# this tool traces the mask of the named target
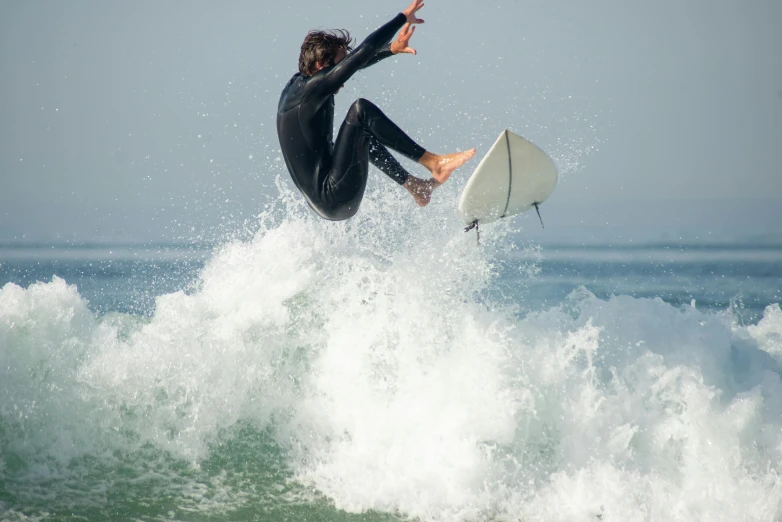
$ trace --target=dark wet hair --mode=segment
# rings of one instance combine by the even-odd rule
[[[305,38],[301,47],[301,51],[299,59],[299,70],[302,75],[311,76],[316,72],[316,62],[320,62],[327,66],[332,64],[339,51],[343,50],[347,53],[352,50],[353,40],[347,30],[341,29],[336,30],[322,31],[310,31]]]

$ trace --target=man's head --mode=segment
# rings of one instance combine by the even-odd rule
[[[330,31],[312,31],[308,33],[302,45],[299,60],[299,72],[305,76],[311,76],[321,69],[335,64],[343,58],[352,48],[353,40],[347,30],[334,30]]]

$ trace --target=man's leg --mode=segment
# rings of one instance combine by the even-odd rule
[[[412,160],[418,162],[424,154],[426,150],[414,141],[391,120],[375,105],[366,99],[360,98],[350,107],[345,121],[353,125],[359,126],[381,144],[398,152]]]
[[[421,179],[409,174],[389,151],[373,137],[370,141],[369,156],[369,161],[396,182],[401,185],[411,194],[418,205],[422,207],[427,205],[430,201],[432,192],[440,184],[434,178],[426,179]]]
[[[382,111],[366,99],[358,99],[351,107],[345,120],[363,128],[382,144],[402,154],[424,166],[430,171],[437,182],[442,183],[446,181],[455,169],[462,165],[475,155],[475,149],[446,155],[438,155],[430,153],[417,144],[387,117]]]
[[[413,198],[419,207],[425,207],[432,198],[432,192],[441,184],[433,178],[425,179],[418,178],[407,172],[403,166],[399,164],[396,158],[389,153],[387,148],[374,138],[369,141],[369,162],[407,190]]]
[[[370,145],[373,141],[392,149],[421,164],[430,170],[435,179],[424,181],[409,175],[402,183],[421,206],[427,204],[432,191],[435,187],[446,180],[455,169],[475,155],[475,148],[469,151],[442,156],[429,153],[409,137],[374,104],[364,99],[358,99],[351,107],[341,127],[334,145],[332,168],[328,178],[326,190],[334,204],[337,219],[347,219],[356,213],[366,186],[370,153]],[[387,156],[383,158],[391,173],[382,170],[395,179],[401,174],[393,162],[404,172],[400,164],[385,150]],[[388,163],[388,156],[392,159],[393,163]]]
[[[356,213],[363,197],[367,182],[369,166],[369,148],[371,136],[359,126],[352,124],[346,119],[341,126],[334,144],[331,169],[325,182],[324,190],[331,207],[331,211],[335,220],[347,219]]]
[[[345,219],[355,214],[365,191],[370,160],[396,182],[410,190],[408,181],[419,179],[410,176],[385,147],[390,147],[417,162],[424,155],[425,150],[417,144],[372,103],[364,99],[359,99],[351,106],[335,140],[332,165],[326,189],[335,211],[339,215],[338,219]]]
[[[369,159],[372,164],[383,172],[398,184],[402,185],[406,182],[410,175],[402,166],[398,161],[376,138],[372,137],[369,143]]]

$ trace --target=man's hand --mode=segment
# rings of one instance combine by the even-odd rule
[[[416,27],[411,27],[410,23],[406,23],[400,31],[397,40],[391,44],[390,49],[393,54],[404,53],[409,53],[415,55],[417,54],[415,50],[409,46],[409,41],[413,34]]]
[[[406,16],[408,24],[415,24],[424,23],[424,20],[417,18],[416,13],[419,10],[424,7],[424,0],[415,0],[401,13]]]

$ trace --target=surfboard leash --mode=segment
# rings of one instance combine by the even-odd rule
[[[466,232],[468,232],[475,228],[476,231],[476,236],[477,242],[480,246],[480,237],[479,224],[476,218],[470,225],[463,230]],[[542,228],[545,228],[540,211],[539,204],[538,202],[534,202],[533,204],[535,208],[541,224]]]
[[[476,231],[476,236],[478,244],[480,245],[480,235],[479,230],[478,221],[476,218],[466,229],[465,227],[465,232],[468,232],[474,228]]]

